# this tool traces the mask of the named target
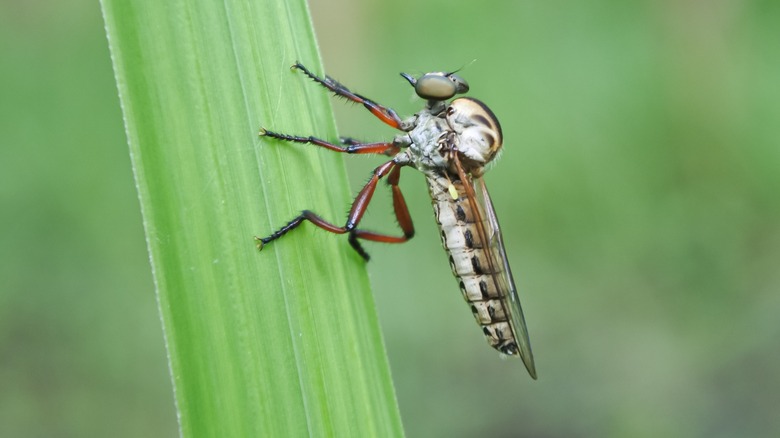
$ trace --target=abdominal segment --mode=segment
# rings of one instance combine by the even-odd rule
[[[518,350],[503,301],[508,292],[499,289],[498,283],[495,279],[500,275],[503,264],[495,259],[489,244],[482,239],[477,224],[478,219],[485,215],[474,213],[460,180],[452,182],[443,176],[438,178],[428,177],[428,183],[435,215],[439,226],[442,243],[448,254],[450,266],[462,293],[483,333],[491,346],[505,354],[512,355],[517,354]],[[458,199],[454,199],[449,188],[450,184],[454,186],[458,195]]]

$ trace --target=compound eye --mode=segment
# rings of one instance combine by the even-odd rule
[[[456,90],[456,94],[460,94],[465,93],[469,91],[469,87],[468,83],[464,79],[457,75],[453,74],[448,74],[448,78],[455,84]]]
[[[446,100],[454,96],[458,91],[458,87],[457,83],[450,79],[450,75],[443,73],[427,73],[417,80],[415,87],[416,93],[422,98],[432,100]]]

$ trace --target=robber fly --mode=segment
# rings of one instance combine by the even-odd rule
[[[259,135],[295,143],[305,143],[348,154],[383,154],[393,158],[373,170],[371,178],[355,198],[345,224],[341,226],[328,222],[313,212],[306,210],[287,224],[267,237],[255,238],[259,249],[307,221],[329,232],[348,235],[349,244],[367,261],[369,257],[359,239],[388,243],[403,243],[414,236],[414,227],[405,201],[399,187],[400,169],[408,165],[425,174],[444,248],[448,252],[450,265],[465,299],[468,303],[490,346],[507,356],[519,356],[532,377],[536,378],[535,366],[524,318],[505,250],[495,211],[482,176],[486,165],[496,158],[503,145],[502,130],[496,117],[486,105],[477,99],[464,97],[448,100],[469,90],[467,82],[455,73],[431,72],[416,78],[404,73],[400,74],[414,87],[417,95],[427,101],[425,109],[402,121],[394,110],[378,104],[350,90],[330,77],[319,77],[297,62],[293,67],[342,98],[361,104],[383,122],[404,132],[388,142],[363,143],[350,139],[342,139],[341,146],[312,136],[294,136],[261,129]],[[380,179],[386,177],[391,189],[395,216],[404,235],[398,236],[382,234],[358,228]]]

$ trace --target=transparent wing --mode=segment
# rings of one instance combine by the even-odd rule
[[[489,241],[490,251],[494,263],[502,267],[501,273],[494,275],[494,279],[497,283],[498,289],[505,292],[501,298],[505,310],[508,314],[508,319],[518,346],[519,354],[530,375],[535,379],[537,378],[533,356],[526,324],[509,263],[507,257],[499,224],[488,190],[482,178],[474,178],[473,182],[476,187],[477,199],[484,214],[484,219],[487,225],[486,233]]]

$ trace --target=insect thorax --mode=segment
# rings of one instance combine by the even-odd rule
[[[502,135],[500,125],[491,111],[478,100],[469,98],[458,98],[445,108],[438,107],[425,109],[404,122],[408,129],[408,134],[396,140],[408,144],[409,148],[406,153],[398,157],[398,161],[407,161],[419,170],[429,175],[443,172],[454,173],[452,159],[454,153],[459,153],[464,170],[469,174],[472,170],[481,172],[481,168],[495,158],[502,145]]]
[[[399,137],[396,141],[409,145],[408,149],[398,157],[396,157],[396,161],[407,161],[415,168],[426,174],[439,172],[449,167],[449,160],[441,147],[440,139],[444,136],[448,129],[446,120],[441,113],[435,114],[428,108],[410,117],[405,123],[409,127],[408,134]]]

